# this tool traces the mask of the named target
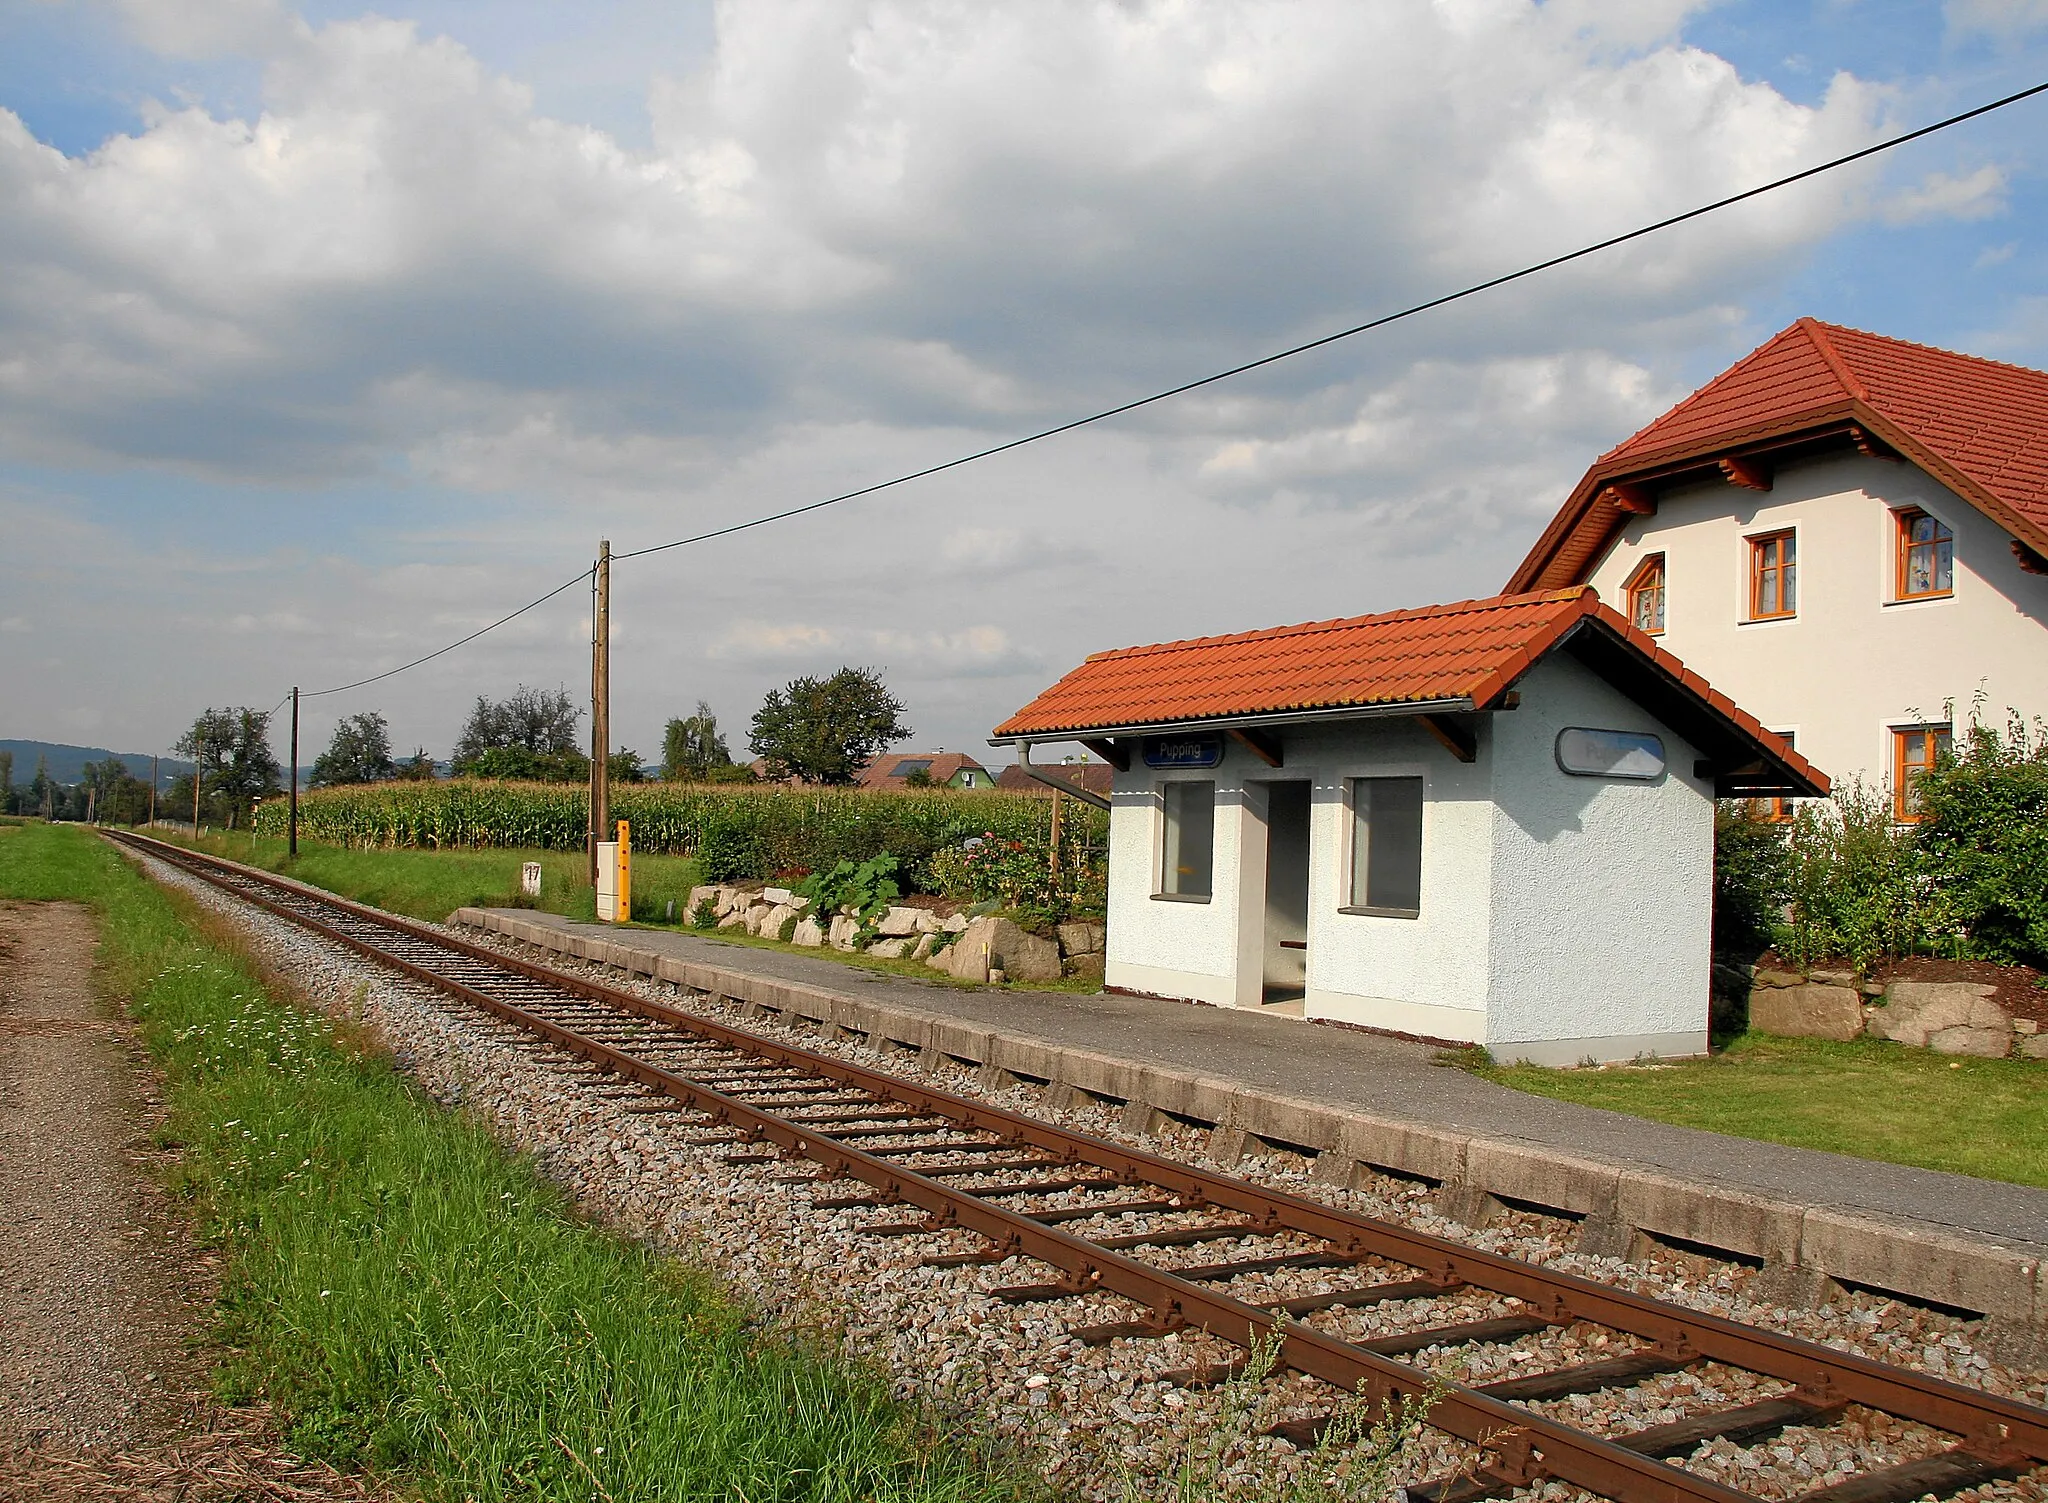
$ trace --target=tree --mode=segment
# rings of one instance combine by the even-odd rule
[[[730,767],[733,759],[707,702],[699,699],[694,715],[685,719],[670,719],[665,728],[661,772],[662,779],[701,781],[710,777],[713,769]]]
[[[877,670],[843,667],[827,679],[799,678],[769,693],[753,718],[750,745],[767,763],[770,777],[838,785],[851,784],[880,750],[915,733],[899,720],[905,707],[888,692]]]
[[[55,801],[61,795],[61,787],[49,775],[46,754],[39,753],[35,774],[28,787],[27,811],[47,819],[55,816]]]
[[[391,753],[387,721],[380,713],[367,711],[346,717],[337,724],[328,748],[314,762],[309,783],[315,787],[378,782],[395,778],[398,772]]]
[[[281,767],[268,745],[269,715],[245,707],[206,709],[173,749],[194,762],[203,798],[211,801],[211,812],[231,823],[237,815],[245,819],[255,801],[281,791]]]
[[[577,722],[580,712],[563,689],[550,693],[520,685],[513,695],[498,703],[479,695],[456,745],[452,760],[457,773],[465,771],[464,765],[493,750],[518,749],[544,757],[577,750]]]
[[[648,780],[640,754],[628,748],[623,748],[610,754],[607,759],[608,778],[611,783],[642,783]]]
[[[393,775],[400,780],[415,781],[433,781],[438,775],[434,759],[428,754],[423,746],[419,746],[412,757],[396,766]]]
[[[147,817],[149,784],[131,775],[122,759],[111,757],[104,762],[83,764],[81,782],[74,791],[73,803],[77,816],[103,823],[139,824]]]
[[[0,814],[11,814],[13,810],[13,788],[12,784],[13,758],[13,751],[0,750]]]

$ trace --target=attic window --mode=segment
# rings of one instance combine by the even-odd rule
[[[1666,767],[1665,748],[1660,738],[1652,734],[1570,726],[1559,732],[1554,749],[1558,767],[1568,775],[1649,781],[1662,777]]]
[[[1953,540],[1951,531],[1937,519],[1918,507],[1896,512],[1898,532],[1898,562],[1896,595],[1899,600],[1925,599],[1951,595],[1953,591]]]
[[[1657,553],[1646,558],[1630,577],[1625,587],[1630,624],[1649,635],[1660,635],[1665,625],[1666,576],[1665,554]]]

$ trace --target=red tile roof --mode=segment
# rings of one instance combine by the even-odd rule
[[[987,776],[987,770],[974,757],[958,753],[907,752],[882,754],[873,760],[863,771],[859,779],[859,786],[870,788],[904,786],[903,780],[910,770],[903,767],[905,762],[922,762],[933,784],[946,785],[963,770],[971,769]]]
[[[1672,473],[1695,461],[1827,430],[1857,429],[1931,473],[2036,551],[2048,550],[2048,374],[1802,318],[1596,462],[1508,583],[1511,590],[1561,586],[1585,580],[1626,516],[1598,503],[1604,489],[1633,477]]]
[[[1597,599],[1591,591],[1577,590],[1505,597],[1116,650],[1093,655],[996,730],[997,737],[1178,723],[1212,718],[1359,706],[1470,700],[1481,704],[1505,687],[1502,672],[1517,673]]]
[[[1082,790],[1108,797],[1114,790],[1114,769],[1106,762],[1034,764],[1037,771],[1066,782]],[[996,780],[996,787],[1006,791],[1050,797],[1054,790],[1026,773],[1020,765],[1014,765],[1003,768]]]
[[[1648,636],[1634,629],[1589,588],[1507,596],[1094,654],[995,730],[995,739],[1043,739],[1263,715],[1376,706],[1465,704],[1478,710],[1497,706],[1517,679],[1586,624],[1604,639],[1607,662],[1625,658],[1631,675],[1650,687],[1646,702],[1698,744],[1710,738],[1739,748],[1743,759],[1759,754],[1820,794],[1828,790],[1827,778]]]

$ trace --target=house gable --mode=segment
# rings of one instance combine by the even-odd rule
[[[1778,468],[1820,455],[1855,454],[1916,465],[2003,530],[2022,569],[2048,571],[2048,374],[1802,319],[1594,463],[1509,580],[1510,592],[1586,583],[1631,518],[1654,515],[1665,493],[1704,482],[1768,494]]]

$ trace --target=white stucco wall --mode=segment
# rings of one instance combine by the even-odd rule
[[[1710,483],[1661,496],[1656,516],[1633,518],[1590,577],[1603,599],[1625,611],[1625,583],[1647,554],[1666,553],[1666,630],[1659,642],[1772,729],[1794,731],[1798,750],[1834,780],[1890,784],[1892,726],[1945,719],[1951,702],[1960,727],[1981,687],[1988,718],[2002,725],[2009,706],[2031,717],[2048,714],[2048,577],[2025,574],[2009,551],[2010,536],[1916,466],[1855,456],[1814,460],[1781,468],[1769,493]],[[1895,601],[1896,529],[1892,511],[1921,506],[1954,533],[1954,594],[1944,600]],[[1792,620],[1748,622],[1748,536],[1787,527],[1798,531],[1799,612]]]
[[[1697,751],[1628,698],[1561,653],[1542,662],[1521,681],[1522,708],[1493,718],[1491,910],[1486,1044],[1497,1058],[1552,1064],[1702,1053],[1707,1047],[1711,937],[1714,802],[1711,783],[1692,777]],[[1558,731],[1570,726],[1647,732],[1663,738],[1667,772],[1654,782],[1570,776],[1556,766],[1554,750]]]
[[[1561,1062],[1697,1052],[1705,1047],[1711,896],[1712,796],[1690,777],[1695,751],[1576,663],[1554,658],[1523,679],[1523,705],[1482,725],[1477,760],[1462,764],[1412,720],[1384,719],[1282,729],[1286,765],[1277,771],[1230,742],[1219,769],[1214,896],[1205,904],[1157,899],[1161,822],[1157,789],[1164,776],[1139,767],[1118,776],[1111,825],[1107,985],[1229,1006],[1258,1006],[1263,965],[1263,786],[1303,777],[1312,784],[1306,1015],[1434,1038],[1485,1043],[1504,1057]],[[1421,904],[1416,918],[1342,912],[1350,902],[1351,778],[1420,775],[1425,783]],[[1555,767],[1553,740],[1565,724],[1648,731],[1664,736],[1672,773],[1655,785],[1568,777]]]

